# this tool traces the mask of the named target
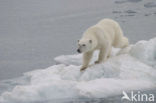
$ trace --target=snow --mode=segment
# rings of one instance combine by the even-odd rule
[[[97,59],[97,53],[96,51],[89,68],[82,72],[80,72],[80,68],[82,61],[82,54],[67,55],[63,55],[53,59],[57,62],[57,65],[54,65],[45,69],[41,69],[25,73],[23,77],[24,77],[26,82],[28,83],[15,85],[12,90],[3,92],[0,97],[0,102],[7,103],[27,102],[38,101],[42,101],[63,98],[102,98],[111,96],[116,95],[120,95],[122,91],[139,90],[144,90],[149,89],[156,88],[156,49],[156,37],[148,41],[140,41],[135,44],[128,47],[122,50],[114,48],[112,52],[111,58],[104,63],[98,64],[96,65],[92,63]]]

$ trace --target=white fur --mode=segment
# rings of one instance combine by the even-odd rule
[[[79,42],[79,48],[77,48],[81,51],[79,52],[83,52],[83,64],[81,68],[81,70],[83,70],[87,68],[92,57],[93,52],[96,50],[100,50],[98,60],[94,63],[101,63],[102,61],[106,61],[109,57],[111,53],[111,50],[112,46],[118,48],[123,48],[127,46],[128,46],[129,43],[127,38],[123,36],[123,33],[119,25],[116,21],[109,19],[103,19],[95,25],[87,29],[84,33],[82,37]]]

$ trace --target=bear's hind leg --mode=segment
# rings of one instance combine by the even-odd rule
[[[113,46],[116,48],[124,48],[129,45],[129,43],[128,38],[124,36],[122,30],[120,26],[118,25],[116,29],[115,35],[115,39],[113,43]]]
[[[129,44],[129,42],[127,38],[125,37],[123,37],[122,40],[123,46],[122,44],[121,48],[124,48],[128,46]]]

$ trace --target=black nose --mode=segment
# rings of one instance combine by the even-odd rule
[[[80,53],[81,53],[80,49],[77,49],[77,52]]]

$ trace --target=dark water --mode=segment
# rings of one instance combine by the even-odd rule
[[[0,80],[12,78],[20,76],[25,72],[35,69],[45,68],[54,64],[53,58],[59,55],[66,54],[71,54],[76,53],[76,47],[77,39],[79,39],[84,31],[90,26],[93,25],[100,20],[104,18],[110,18],[114,19],[120,23],[126,36],[127,36],[132,44],[139,40],[146,39],[146,40],[154,37],[156,32],[156,11],[155,0],[92,0],[62,0],[64,1],[56,0],[1,0],[0,3],[0,66]]]

